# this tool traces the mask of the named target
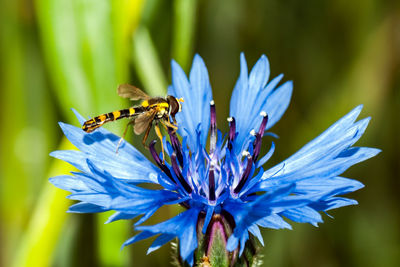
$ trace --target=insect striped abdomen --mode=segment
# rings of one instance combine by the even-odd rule
[[[86,132],[91,132],[100,127],[105,123],[108,122],[117,120],[128,117],[132,117],[136,116],[145,111],[145,107],[133,107],[108,113],[97,116],[87,121],[83,124],[82,129]]]

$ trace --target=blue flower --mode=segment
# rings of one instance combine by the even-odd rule
[[[168,94],[184,99],[182,111],[176,115],[178,126],[177,133],[169,131],[169,141],[163,139],[167,157],[164,161],[161,153],[156,151],[154,140],[149,146],[155,165],[125,140],[115,154],[119,137],[102,128],[92,133],[86,133],[79,128],[60,122],[63,133],[80,151],[55,151],[50,154],[71,164],[81,171],[49,179],[55,186],[71,192],[69,198],[80,201],[70,207],[69,212],[85,213],[115,211],[108,221],[140,217],[134,226],[139,233],[125,242],[124,246],[149,237],[159,235],[150,247],[149,253],[177,237],[180,243],[180,257],[193,266],[195,251],[198,245],[196,228],[200,215],[204,218],[203,233],[207,228],[213,215],[227,213],[233,218],[235,226],[227,242],[227,250],[232,251],[238,249],[242,253],[250,233],[263,242],[259,227],[278,229],[291,227],[285,219],[315,225],[323,221],[319,212],[358,203],[354,200],[340,196],[362,188],[363,183],[340,176],[346,169],[379,153],[378,149],[352,146],[364,133],[370,118],[356,121],[362,107],[358,106],[289,158],[268,170],[264,170],[263,166],[273,154],[275,146],[272,141],[269,152],[265,155],[260,155],[262,140],[266,133],[281,117],[289,105],[292,91],[292,81],[278,85],[284,75],[280,75],[269,81],[269,64],[266,55],[260,58],[248,75],[246,58],[241,54],[240,60],[241,66],[239,78],[234,89],[230,103],[229,133],[224,137],[217,128],[215,107],[207,70],[200,56],[195,56],[189,78],[176,62],[172,60],[172,82]],[[141,225],[162,206],[180,203],[186,210],[178,215],[156,225],[148,226]],[[146,189],[140,186],[144,183],[159,184],[163,189]],[[78,120],[82,123],[86,120],[77,113]]]

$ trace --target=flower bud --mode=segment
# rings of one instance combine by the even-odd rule
[[[257,257],[258,247],[259,247],[252,235],[247,242],[243,253],[239,257],[239,247],[230,252],[226,248],[228,237],[232,234],[234,227],[233,219],[230,215],[225,213],[226,214],[214,214],[208,226],[205,235],[202,231],[204,224],[205,218],[204,214],[200,215],[198,220],[197,227],[198,248],[195,253],[194,266],[205,267],[227,267],[233,266],[237,267],[246,266],[259,266],[261,262]],[[181,260],[175,260],[178,266],[183,266]]]

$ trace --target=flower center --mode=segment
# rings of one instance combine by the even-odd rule
[[[156,139],[150,143],[149,148],[152,156],[158,166],[175,186],[182,189],[182,193],[189,194],[195,193],[207,198],[210,203],[215,203],[219,196],[224,192],[230,190],[233,195],[237,196],[242,190],[253,175],[261,148],[262,138],[269,118],[265,112],[261,112],[262,120],[257,132],[253,130],[249,133],[253,136],[253,140],[249,146],[249,151],[245,150],[241,154],[237,154],[234,148],[244,144],[236,144],[236,138],[238,134],[236,131],[236,122],[234,117],[228,118],[229,126],[229,133],[225,144],[222,140],[218,140],[218,135],[215,104],[213,100],[210,103],[210,130],[209,153],[202,147],[197,151],[186,151],[187,148],[182,145],[173,129],[167,129],[171,141],[167,145],[169,149],[170,164],[161,159],[155,148]]]

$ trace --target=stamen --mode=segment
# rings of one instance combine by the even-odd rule
[[[185,190],[186,192],[190,194],[192,191],[192,189],[186,181],[183,176],[180,170],[176,160],[176,154],[174,151],[171,156],[171,162],[174,172],[176,175],[179,181]]]
[[[262,142],[261,141],[261,135],[257,133],[255,137],[256,138],[253,144],[253,156],[252,158],[254,162],[257,161],[261,147]]]
[[[265,129],[266,126],[268,121],[268,117],[267,113],[263,111],[263,112],[260,113],[261,116],[263,116],[263,119],[260,126],[258,133],[262,136],[263,136]]]
[[[245,150],[245,151],[242,152],[242,156],[245,157],[247,157],[251,154],[249,152]]]
[[[255,135],[256,139],[253,144],[254,151],[253,154],[253,160],[254,162],[257,161],[260,151],[261,148],[262,138],[264,134],[265,128],[267,124],[268,120],[268,115],[264,111],[259,114],[263,116],[263,119],[260,126],[260,127],[258,131]]]
[[[209,198],[211,201],[215,201],[216,200],[215,189],[215,182],[214,169],[214,165],[212,164],[210,165],[209,176]]]
[[[175,131],[170,128],[168,128],[168,132],[170,137],[171,143],[174,150],[177,154],[177,156],[180,166],[183,167],[183,161],[182,148],[178,138],[177,137],[175,133]]]
[[[214,100],[211,100],[210,103],[210,113],[211,119],[210,117],[211,122],[210,137],[210,154],[211,154],[215,151],[217,138],[217,130],[216,113],[215,104]]]
[[[228,149],[231,150],[232,150],[233,145],[232,144],[234,140],[236,133],[236,126],[235,119],[234,117],[230,117],[226,120],[228,120],[230,129],[229,130],[228,145]]]
[[[247,153],[246,155],[247,159],[247,165],[245,170],[243,173],[239,183],[234,190],[234,193],[237,194],[239,193],[245,184],[248,179],[252,168],[253,160],[250,154],[246,150],[245,152],[243,152],[244,155],[246,151]]]
[[[152,156],[155,161],[159,167],[168,177],[175,185],[176,183],[173,178],[171,173],[167,166],[164,164],[163,163],[159,157],[158,153],[157,152],[154,147],[157,141],[156,140],[152,140],[149,145],[149,149]]]

